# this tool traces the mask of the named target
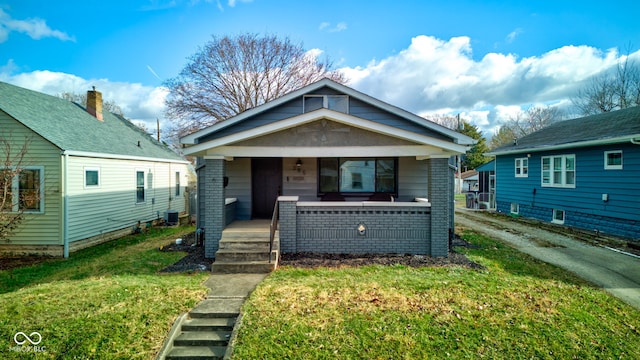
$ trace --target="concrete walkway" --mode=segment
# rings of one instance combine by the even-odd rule
[[[236,332],[241,308],[245,300],[256,287],[269,274],[212,274],[204,283],[210,290],[205,300],[201,302],[187,314],[180,316],[172,328],[166,342],[157,359],[216,359],[229,358],[232,351],[232,346]]]
[[[602,288],[635,308],[640,309],[640,259],[601,247],[589,245],[566,236],[544,230],[515,220],[499,218],[465,210],[456,210],[456,223],[462,226],[467,227],[491,237],[511,244],[519,250],[545,262],[552,264],[572,272],[582,278]]]

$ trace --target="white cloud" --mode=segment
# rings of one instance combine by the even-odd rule
[[[520,28],[518,28],[516,29],[507,35],[506,39],[507,43],[511,43],[524,31]]]
[[[84,79],[71,74],[47,71],[34,71],[27,73],[22,73],[15,75],[8,75],[8,73],[0,73],[0,80],[19,86],[51,95],[56,95],[64,92],[83,93],[95,86],[103,95],[104,101],[113,101],[123,110],[125,117],[135,122],[144,122],[149,129],[156,129],[156,118],[161,119],[161,127],[168,123],[164,120],[165,100],[168,94],[168,88],[147,86],[137,83],[112,82],[107,79]]]
[[[69,35],[61,31],[52,29],[47,25],[45,20],[37,18],[22,20],[18,20],[14,19],[0,8],[0,43],[5,42],[8,38],[10,33],[13,32],[25,33],[34,40],[50,37],[57,38],[63,41],[71,41],[75,42],[75,37]]]
[[[506,115],[507,110],[520,109],[535,103],[554,103],[566,101],[574,95],[583,82],[591,76],[615,65],[621,57],[614,48],[604,52],[589,46],[565,46],[537,56],[521,58],[514,54],[488,53],[480,59],[473,59],[470,37],[456,37],[444,40],[429,36],[416,36],[407,48],[394,55],[378,61],[371,61],[367,66],[341,69],[349,79],[349,85],[363,92],[418,114],[434,112],[443,109],[450,109],[457,114],[467,112],[475,123],[485,132],[495,128]],[[640,51],[631,55],[640,57]],[[490,111],[480,114],[475,111]]]
[[[332,27],[332,24],[329,22],[322,22],[319,26],[319,30],[328,32],[332,33],[333,32],[340,32],[346,30],[347,30],[348,27],[346,22],[340,22],[336,24],[336,25]]]
[[[228,0],[228,6],[231,7],[235,7],[235,6],[238,2],[245,3],[249,3],[253,1],[254,0]]]

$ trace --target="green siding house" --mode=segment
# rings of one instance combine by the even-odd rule
[[[88,92],[87,108],[66,100],[0,82],[0,142],[5,145],[0,151],[3,159],[14,158],[26,142],[26,155],[20,166],[21,173],[3,182],[9,185],[10,195],[3,211],[15,212],[24,211],[25,219],[8,240],[0,242],[0,252],[20,254],[46,254],[56,256],[68,256],[70,252],[129,233],[149,222],[163,218],[168,214],[185,212],[185,195],[188,173],[188,162],[162,144],[156,141],[125,119],[111,113],[102,111],[102,96],[95,90]],[[21,196],[29,193],[38,195],[26,202]],[[0,164],[3,169],[16,165],[10,162]]]

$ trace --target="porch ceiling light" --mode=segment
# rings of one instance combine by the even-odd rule
[[[298,158],[295,165],[296,167],[296,169],[299,173],[301,170],[302,164],[303,164],[300,158]]]

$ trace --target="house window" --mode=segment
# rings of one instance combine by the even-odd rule
[[[516,159],[515,160],[515,177],[528,177],[528,158],[518,158]]]
[[[565,210],[553,209],[552,220],[553,223],[560,224],[564,224],[565,220]]]
[[[561,155],[559,156],[548,156],[542,157],[542,181],[541,185],[544,187],[562,187],[575,188],[576,181],[575,162],[575,155]]]
[[[511,203],[510,206],[510,213],[515,214],[519,214],[519,204],[517,203]]]
[[[136,171],[136,201],[137,203],[141,203],[145,202],[145,172],[143,171]]]
[[[19,170],[12,168],[5,168],[0,171],[0,195],[4,195],[0,200],[6,202],[2,205],[5,210],[16,212],[24,211],[25,212],[42,212],[44,208],[44,197],[40,195],[44,194],[44,167],[26,167]]]
[[[344,95],[305,95],[303,101],[304,113],[309,112],[323,108],[337,111],[345,113],[349,113],[349,101],[348,96]]]
[[[84,168],[84,180],[85,188],[98,187],[99,187],[100,183],[100,169],[98,168]]]
[[[360,193],[374,193],[378,192],[395,194],[397,173],[396,159],[382,158],[321,158],[319,161],[319,193],[325,193],[336,192],[357,194]]]
[[[607,170],[619,170],[623,169],[623,159],[622,150],[616,151],[604,151],[604,168]]]
[[[181,190],[180,183],[180,172],[176,172],[175,175],[175,187],[176,185],[175,192],[175,196],[179,196],[180,194],[180,188]]]

